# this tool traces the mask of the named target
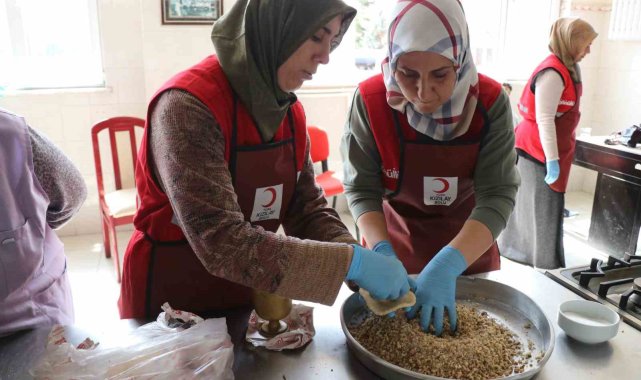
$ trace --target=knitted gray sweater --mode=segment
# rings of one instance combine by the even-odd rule
[[[50,201],[47,212],[47,221],[50,227],[55,229],[60,227],[70,220],[73,215],[80,209],[87,196],[87,188],[81,173],[66,155],[51,141],[45,136],[33,128],[28,127],[33,154],[33,162],[35,174],[43,189],[48,196]]]

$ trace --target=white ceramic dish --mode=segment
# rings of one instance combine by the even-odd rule
[[[558,324],[565,332],[569,336],[583,343],[594,344],[604,342],[612,338],[617,334],[620,321],[619,315],[608,307],[597,302],[585,300],[573,300],[564,302],[560,306],[558,316]]]

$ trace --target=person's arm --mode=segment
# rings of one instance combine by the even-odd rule
[[[443,311],[447,310],[451,329],[456,329],[457,317],[455,304],[456,278],[488,249],[505,226],[512,211],[519,183],[519,178],[516,168],[516,157],[514,147],[514,133],[512,125],[510,105],[506,93],[502,92],[488,112],[490,127],[482,140],[474,174],[474,181],[476,205],[471,214],[459,232],[447,246],[443,247],[418,275],[415,288],[417,302],[408,314],[409,318],[415,318],[420,310],[430,310],[420,314],[420,327],[427,332],[433,316],[433,324],[436,336],[443,332]]]
[[[45,136],[33,128],[28,128],[33,155],[33,162],[35,175],[50,201],[48,206],[46,219],[49,226],[54,229],[60,228],[78,212],[87,197],[87,189],[83,177],[77,168],[65,154],[52,142]]]
[[[551,161],[559,159],[555,121],[557,109],[564,89],[563,79],[559,73],[552,69],[548,69],[539,74],[535,81],[535,115],[540,138],[546,161]]]
[[[283,222],[283,229],[288,236],[294,236],[303,239],[337,242],[352,244],[356,242],[343,223],[335,210],[329,207],[321,189],[316,183],[314,170],[309,154],[309,140],[308,138],[304,165],[297,182],[294,200],[290,206]]]
[[[452,241],[449,244],[449,246],[458,250],[463,256],[468,266],[474,262],[485,252],[490,248],[494,241],[492,234],[488,227],[484,224],[476,220],[468,219],[464,224],[462,228]]]
[[[343,159],[345,193],[349,208],[368,246],[372,247],[382,240],[388,240],[388,234],[382,206],[384,191],[381,169],[381,159],[369,124],[367,112],[363,101],[358,90],[356,90],[345,127],[341,145],[341,151]]]
[[[388,241],[389,237],[385,217],[383,211],[369,211],[362,214],[359,218],[357,224],[366,243],[368,247],[372,248],[381,241]]]
[[[475,199],[476,204],[470,216],[457,236],[451,241],[450,246],[459,250],[469,265],[478,259],[491,245],[505,227],[514,207],[515,199],[520,180],[516,167],[516,155],[514,147],[514,131],[512,125],[512,118],[508,97],[502,92],[488,112],[490,127],[482,141],[474,174]]]
[[[161,96],[151,114],[150,139],[150,157],[159,183],[167,195],[177,218],[190,245],[205,267],[211,274],[254,288],[275,293],[290,298],[332,304],[348,271],[352,257],[352,249],[348,244],[303,240],[270,232],[246,222],[237,201],[225,156],[225,141],[217,122],[206,106],[191,95],[179,90],[171,90]]]

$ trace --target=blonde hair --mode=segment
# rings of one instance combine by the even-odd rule
[[[580,53],[580,49],[584,48],[587,44],[592,42],[598,35],[589,23],[579,18],[560,18],[552,24],[550,35],[549,50],[559,58],[569,70],[574,81],[580,81],[580,75],[576,68],[575,56]]]

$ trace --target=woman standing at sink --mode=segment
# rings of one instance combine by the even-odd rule
[[[549,48],[552,53],[537,66],[523,91],[518,107],[523,119],[516,128],[517,167],[523,181],[517,196],[515,209],[499,242],[501,254],[518,262],[540,268],[551,269],[565,266],[563,242],[563,222],[564,196],[575,149],[575,133],[580,117],[580,99],[582,92],[581,74],[578,64],[590,51],[590,47],[597,34],[589,23],[576,18],[561,18],[554,23],[551,29]]]

